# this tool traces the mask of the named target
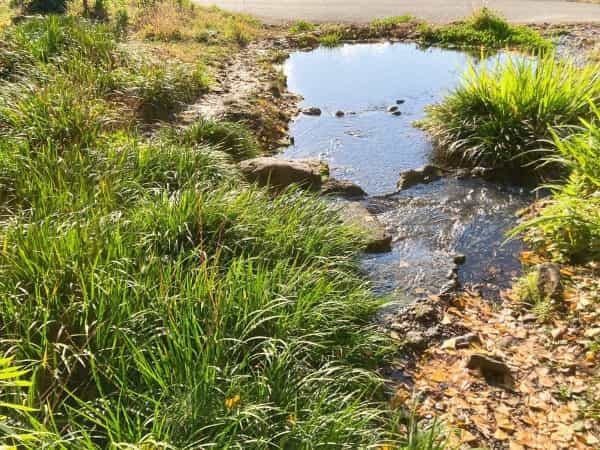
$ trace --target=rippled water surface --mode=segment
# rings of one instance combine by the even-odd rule
[[[521,244],[515,242],[502,246],[505,231],[515,224],[514,213],[529,200],[519,189],[496,185],[479,180],[444,179],[429,185],[422,185],[391,196],[381,196],[395,192],[399,172],[420,167],[429,161],[432,148],[427,136],[412,123],[424,116],[426,106],[441,99],[445,93],[457,84],[472,58],[464,52],[436,49],[421,50],[415,44],[395,43],[345,45],[333,49],[321,48],[308,52],[294,52],[284,66],[290,90],[304,97],[301,107],[319,107],[324,113],[320,116],[299,116],[290,124],[294,143],[280,156],[286,158],[318,157],[329,162],[332,177],[354,181],[370,194],[366,204],[395,236],[392,253],[364,257],[364,264],[379,291],[409,294],[438,291],[447,281],[447,275],[452,266],[452,255],[458,252],[467,255],[467,263],[461,268],[460,277],[463,282],[504,285],[520,268],[517,256]],[[494,64],[507,56],[499,56],[476,64]],[[397,116],[388,111],[391,106],[397,106],[402,114]],[[336,117],[336,111],[344,111],[344,117]]]

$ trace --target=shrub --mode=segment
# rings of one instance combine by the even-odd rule
[[[592,65],[581,67],[567,61],[559,61],[552,54],[538,60],[508,58],[506,62],[499,62],[492,68],[470,66],[461,84],[440,103],[429,108],[425,119],[421,124],[433,137],[436,143],[438,156],[446,162],[456,165],[488,167],[532,172],[538,169],[545,156],[554,151],[548,141],[551,136],[549,128],[558,125],[578,124],[580,117],[589,117],[592,113],[591,103],[600,100],[600,72],[598,66]]]
[[[434,44],[468,46],[483,46],[489,48],[500,48],[504,47],[521,48],[535,50],[549,50],[552,46],[550,42],[541,37],[537,32],[524,26],[517,26],[511,25],[498,15],[487,8],[483,8],[474,13],[472,17],[465,21],[439,27],[421,26],[421,40],[428,45]]]

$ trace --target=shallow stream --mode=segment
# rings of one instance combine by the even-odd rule
[[[347,44],[333,49],[321,48],[308,52],[294,52],[284,66],[289,90],[304,97],[300,107],[319,107],[323,113],[319,116],[300,115],[290,125],[294,144],[281,153],[281,158],[320,158],[329,164],[332,178],[354,181],[370,194],[364,202],[393,235],[393,250],[388,253],[364,256],[363,264],[379,293],[394,293],[397,299],[402,301],[439,291],[448,281],[448,273],[454,268],[453,255],[460,253],[466,255],[466,263],[459,268],[460,282],[492,290],[506,286],[520,268],[518,256],[522,244],[515,241],[504,244],[504,233],[514,225],[516,211],[528,203],[528,195],[518,188],[498,185],[480,180],[461,180],[451,177],[426,185],[422,185],[394,194],[400,172],[420,167],[430,161],[432,146],[426,134],[413,126],[414,121],[423,118],[425,106],[440,100],[446,92],[457,84],[473,57],[463,52],[432,48],[424,50],[407,43],[379,43],[375,44]],[[507,56],[502,55],[474,62],[478,64],[494,64]],[[387,110],[396,105],[401,114],[396,116]],[[342,118],[335,115],[338,111],[344,111]]]

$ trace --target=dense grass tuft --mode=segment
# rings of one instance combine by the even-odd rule
[[[296,22],[290,27],[289,32],[295,34],[314,31],[317,27],[315,25],[311,23],[306,21],[301,20]]]
[[[517,48],[541,51],[550,49],[552,44],[540,36],[539,33],[525,26],[511,25],[498,15],[487,8],[482,8],[465,21],[443,26],[437,26],[422,25],[421,30],[421,40],[428,45],[452,45],[469,47],[478,46],[489,48]]]
[[[600,101],[600,72],[598,66],[592,65],[580,67],[570,62],[557,60],[552,54],[538,60],[509,58],[492,68],[469,68],[461,84],[440,103],[429,108],[427,116],[421,125],[433,136],[438,148],[438,156],[448,163],[465,166],[477,166],[533,172],[538,169],[545,156],[554,151],[550,142],[550,126],[578,124],[580,117],[589,118],[592,113],[591,102]]]
[[[342,42],[343,38],[343,34],[339,31],[335,31],[327,33],[319,38],[319,42],[322,46],[327,47],[334,47],[339,46]]]
[[[557,156],[551,158],[551,162],[563,166],[570,175],[563,183],[549,186],[553,195],[552,199],[548,200],[538,216],[526,222],[514,230],[512,234],[525,233],[527,241],[532,245],[555,259],[577,262],[584,262],[590,260],[598,260],[600,256],[600,131],[599,124],[600,114],[597,110],[593,121],[583,121],[583,126],[573,135],[564,139],[554,133],[554,143],[557,150]]]
[[[207,119],[201,119],[184,128],[175,131],[171,128],[166,129],[164,134],[167,138],[186,145],[207,144],[221,149],[231,155],[234,159],[239,160],[247,159],[258,155],[261,151],[261,146],[254,134],[246,127],[240,123]]]
[[[400,16],[394,16],[377,19],[374,20],[370,23],[371,27],[381,30],[387,29],[402,24],[409,23],[415,20],[415,17],[410,15],[402,15]]]

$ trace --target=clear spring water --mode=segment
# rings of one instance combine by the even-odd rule
[[[475,60],[464,52],[431,48],[425,50],[408,43],[379,43],[375,44],[349,44],[334,48],[319,48],[312,51],[293,53],[284,66],[289,89],[303,97],[301,107],[319,107],[324,113],[320,116],[299,115],[291,124],[291,135],[295,142],[280,155],[284,158],[320,158],[328,162],[332,177],[354,181],[371,195],[365,202],[368,208],[374,211],[394,236],[393,252],[381,255],[365,256],[364,264],[379,292],[394,292],[411,297],[429,292],[436,293],[447,280],[448,271],[452,268],[452,255],[458,252],[467,255],[467,262],[459,271],[461,282],[504,286],[519,269],[518,253],[521,247],[519,241],[502,245],[505,231],[515,224],[515,212],[526,204],[528,197],[518,189],[474,180],[444,179],[429,185],[422,185],[391,196],[382,197],[395,191],[400,172],[422,166],[430,160],[432,146],[425,133],[413,126],[414,121],[423,118],[426,106],[439,100],[459,82],[470,61],[480,64],[500,64],[507,55]],[[387,108],[397,105],[402,115],[392,115]],[[336,117],[336,111],[344,111],[344,117]]]

